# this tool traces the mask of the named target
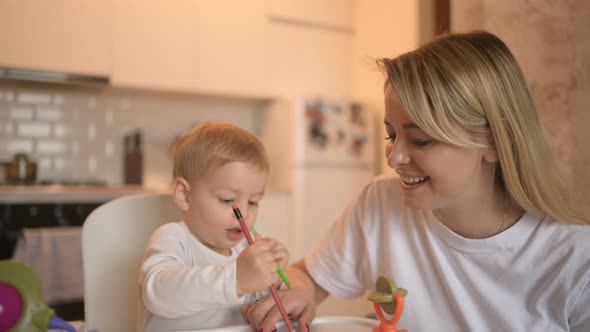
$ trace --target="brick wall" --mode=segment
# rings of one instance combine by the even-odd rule
[[[232,122],[256,133],[259,110],[263,108],[263,103],[259,101],[143,91],[71,87],[29,83],[0,82],[0,161],[10,161],[15,153],[25,152],[38,162],[38,180],[43,181],[100,181],[112,184],[122,183],[123,155],[123,135],[139,128],[144,136],[144,156],[146,160],[146,179],[162,184],[169,176],[170,161],[167,154],[168,148],[174,137],[192,124],[207,119],[212,119]]]

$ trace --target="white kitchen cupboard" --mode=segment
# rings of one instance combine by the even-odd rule
[[[256,96],[266,94],[265,64],[266,62],[264,41],[265,37],[265,11],[264,0],[252,0],[244,1],[222,0],[211,1],[199,0],[175,0],[171,1],[157,0],[151,1],[125,0],[114,1],[113,64],[112,80],[114,85],[163,89],[210,94]]]
[[[117,86],[160,89],[180,91],[193,91],[194,66],[193,41],[192,35],[193,31],[195,2],[191,0],[118,0],[113,2],[113,60],[112,83]]]
[[[351,33],[340,31],[335,31],[279,22],[269,22],[269,79],[274,95],[286,96],[333,97],[349,97],[351,93],[352,81],[352,67],[353,37]]]
[[[27,0],[2,0],[0,4],[0,66],[81,74],[106,75],[110,72],[110,1],[55,0],[49,1]]]
[[[263,97],[268,96],[266,37],[266,13],[265,0],[218,0],[212,1],[200,0],[195,2],[196,6],[194,13],[194,32],[193,37],[195,68],[194,77],[194,85],[197,91],[255,97]]]
[[[354,6],[354,0],[269,0],[267,9],[268,23],[268,39],[269,79],[273,94],[281,96],[299,96],[350,97],[352,84],[353,26],[354,20],[353,12]]]
[[[271,19],[297,22],[305,24],[323,26],[329,28],[347,30],[352,30],[353,24],[353,12],[354,8],[353,4],[354,0],[269,0],[269,12]]]

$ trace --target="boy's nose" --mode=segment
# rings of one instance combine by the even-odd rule
[[[253,228],[256,221],[256,214],[254,211],[250,211],[248,203],[247,202],[244,204],[236,204],[236,207],[238,207],[241,215],[248,228],[252,231],[252,226]]]
[[[237,207],[239,210],[240,214],[245,221],[247,221],[249,216],[249,213],[247,208],[247,204],[235,204],[234,207]]]

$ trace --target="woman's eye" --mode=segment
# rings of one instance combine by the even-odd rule
[[[258,206],[258,202],[253,201],[249,201],[248,204],[252,206]]]
[[[433,142],[429,140],[413,140],[412,143],[413,144],[419,147],[425,147],[431,144]]]
[[[386,140],[394,141],[396,137],[396,135],[394,134],[387,134],[389,135],[384,138]]]
[[[220,198],[219,199],[220,202],[225,204],[229,204],[234,202],[234,199],[230,199]]]

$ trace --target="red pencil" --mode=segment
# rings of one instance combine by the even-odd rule
[[[274,300],[277,305],[285,323],[287,327],[290,332],[294,332],[295,330],[279,297],[273,285],[269,285],[269,289]],[[242,229],[245,234],[247,241],[250,245],[254,243],[254,241],[237,205],[233,205],[232,208],[235,215]]]

